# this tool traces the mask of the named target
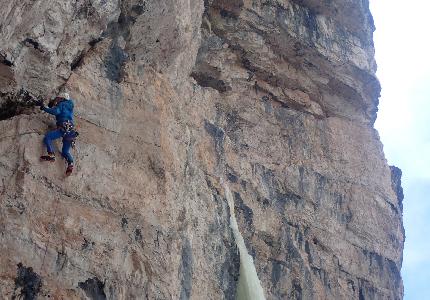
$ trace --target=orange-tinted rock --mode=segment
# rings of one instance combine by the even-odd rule
[[[79,1],[74,4],[62,1],[0,1],[2,8],[0,15],[0,108],[8,110],[0,122],[0,292],[5,299],[33,294],[41,299],[226,299],[234,299],[239,270],[239,256],[230,226],[229,210],[220,178],[224,178],[232,192],[239,227],[249,253],[253,256],[257,272],[267,299],[400,299],[404,295],[400,272],[404,237],[398,172],[392,173],[385,159],[378,134],[373,127],[380,88],[374,73],[376,68],[372,38],[373,24],[366,2],[332,1],[333,5],[315,1],[139,1],[135,0]],[[74,155],[76,159],[75,172],[66,179],[64,162],[42,163],[38,158],[43,152],[42,137],[54,120],[28,103],[22,91],[48,98],[65,88],[75,101],[77,126],[80,134]]]

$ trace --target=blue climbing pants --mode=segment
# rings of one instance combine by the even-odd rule
[[[63,143],[61,154],[66,160],[69,163],[73,163],[73,158],[69,151],[70,151],[71,146],[72,144],[72,140],[68,139],[64,136],[65,132],[61,129],[57,129],[47,133],[44,138],[43,141],[47,148],[48,153],[54,153],[54,149],[52,143],[52,141],[60,138],[63,137],[62,143]]]

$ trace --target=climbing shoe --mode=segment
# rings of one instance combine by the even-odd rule
[[[70,176],[72,174],[73,170],[73,164],[68,164],[66,171],[66,176]]]
[[[55,155],[52,153],[48,153],[48,155],[44,155],[39,158],[43,161],[47,161],[54,162],[55,160]]]

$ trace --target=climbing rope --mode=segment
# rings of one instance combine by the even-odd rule
[[[44,254],[42,261],[42,263],[40,269],[40,275],[43,276],[43,275],[45,260],[48,248],[50,241],[50,236],[48,231],[48,239],[45,245],[45,249]],[[59,198],[57,195],[56,200],[54,206],[54,220],[53,225],[56,226],[57,220],[57,210],[59,202]],[[49,227],[48,230],[49,232]]]

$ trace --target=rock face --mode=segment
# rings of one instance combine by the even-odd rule
[[[232,192],[237,220],[267,299],[402,299],[403,287],[400,272],[404,237],[399,169],[388,167],[377,132],[373,129],[380,87],[376,77],[372,33],[374,29],[367,0],[352,1],[276,0],[75,0],[0,0],[0,175],[0,294],[2,299],[235,299],[240,261],[230,223],[230,214],[223,181]],[[54,124],[51,117],[32,107],[25,92],[47,98],[63,90],[67,90],[75,101],[77,126],[81,134],[75,151],[76,173],[64,179],[64,162],[40,163],[43,134]]]

